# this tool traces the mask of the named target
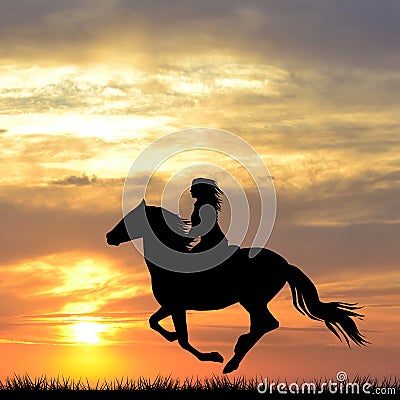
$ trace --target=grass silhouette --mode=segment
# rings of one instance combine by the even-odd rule
[[[385,398],[397,397],[400,392],[400,382],[397,377],[389,377],[379,380],[368,376],[355,378],[350,383],[359,385],[360,394],[353,393],[350,388],[346,395],[346,382],[343,382],[342,392],[332,393],[327,386],[328,378],[320,378],[306,384],[312,384],[315,392],[309,392],[307,388],[301,393],[302,381],[290,382],[280,380],[281,385],[279,392],[278,385],[267,379],[238,377],[234,378],[214,375],[210,378],[201,379],[197,378],[175,379],[170,376],[165,377],[159,376],[154,379],[141,377],[134,379],[126,377],[92,382],[86,379],[76,379],[60,376],[53,378],[45,376],[32,378],[27,375],[15,375],[0,382],[0,398],[39,398],[80,398],[84,399],[93,398],[165,399],[175,399],[179,398],[202,399],[214,398],[223,399],[257,399],[286,396],[280,392],[285,389],[289,397],[297,396],[301,398],[315,398],[322,394],[323,398],[331,398],[355,396],[363,396],[362,388],[364,384],[369,383],[368,389],[371,394],[377,394],[378,389]],[[266,393],[260,393],[257,389],[262,382]],[[290,393],[289,387],[294,391],[299,387],[299,393]]]

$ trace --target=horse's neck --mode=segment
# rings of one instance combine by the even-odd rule
[[[171,275],[175,274],[174,273],[174,272],[168,270],[161,267],[160,267],[149,260],[145,258],[145,260],[151,279],[151,281],[153,289],[153,293],[154,293],[156,289],[165,284],[167,280],[171,279]]]
[[[154,240],[143,238],[143,252],[144,258],[150,274],[152,278],[153,278],[160,274],[161,271],[164,271],[164,269],[160,267],[150,260],[154,260],[154,254],[157,254],[158,248],[163,244],[154,242]]]
[[[145,256],[145,261],[150,274],[153,279],[156,274],[157,276],[157,274],[159,267],[158,267],[154,264],[148,259]]]

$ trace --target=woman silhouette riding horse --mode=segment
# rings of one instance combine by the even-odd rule
[[[149,319],[150,327],[161,334],[165,339],[171,342],[177,340],[180,346],[202,361],[223,362],[223,357],[217,352],[203,352],[192,346],[189,341],[186,314],[188,310],[204,311],[221,309],[239,303],[250,315],[250,330],[239,337],[235,346],[233,355],[224,368],[223,373],[229,373],[237,369],[240,363],[253,346],[267,333],[278,328],[280,324],[268,309],[267,304],[281,291],[287,282],[291,289],[293,305],[301,313],[314,320],[324,322],[327,328],[341,340],[340,332],[350,347],[350,341],[360,346],[368,344],[353,320],[364,316],[356,311],[360,308],[356,303],[335,302],[324,302],[320,300],[317,289],[311,280],[297,267],[287,262],[283,257],[269,249],[262,248],[253,259],[249,257],[251,248],[237,248],[236,257],[224,258],[217,247],[231,248],[218,224],[218,214],[220,208],[222,192],[213,180],[199,178],[192,181],[191,194],[196,200],[192,217],[191,237],[184,237],[184,221],[178,216],[159,207],[149,206],[143,201],[129,213],[106,235],[108,244],[116,246],[137,238],[143,238],[143,250],[150,275],[153,293],[160,307]],[[210,261],[208,268],[203,268],[192,273],[186,268],[193,265],[189,258]],[[182,272],[172,268],[180,258],[174,253],[183,253],[185,261],[189,263]],[[185,251],[192,237],[201,237],[200,243],[192,248],[195,254],[191,255]],[[171,315],[175,331],[169,331],[158,323]],[[170,247],[164,258],[159,255],[165,247]],[[213,264],[216,247],[218,264]],[[169,223],[165,220],[164,215],[169,216]]]
[[[193,212],[191,216],[191,228],[188,234],[189,237],[197,238],[200,237],[200,242],[192,247],[191,251],[196,253],[205,251],[213,248],[218,245],[228,246],[228,242],[218,223],[218,213],[221,209],[221,201],[220,197],[223,193],[217,184],[215,180],[203,178],[197,178],[192,181],[190,192],[192,197],[196,199]]]

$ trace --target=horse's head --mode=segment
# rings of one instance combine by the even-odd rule
[[[120,244],[138,238],[143,237],[143,218],[145,214],[145,209],[146,205],[144,199],[137,207],[130,212],[110,231],[106,234],[107,244],[117,246]],[[128,233],[127,225],[130,228]]]

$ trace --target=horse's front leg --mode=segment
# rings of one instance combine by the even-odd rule
[[[178,336],[178,341],[181,347],[191,353],[195,356],[201,361],[210,361],[223,363],[223,359],[222,355],[217,352],[213,352],[207,353],[201,352],[193,347],[188,340],[188,334],[185,310],[172,310],[172,317],[176,332]]]
[[[150,327],[159,333],[167,340],[171,342],[177,340],[178,337],[176,332],[172,332],[167,330],[160,325],[159,321],[171,315],[171,313],[168,308],[164,307],[162,307],[152,315],[149,319],[149,321]]]

